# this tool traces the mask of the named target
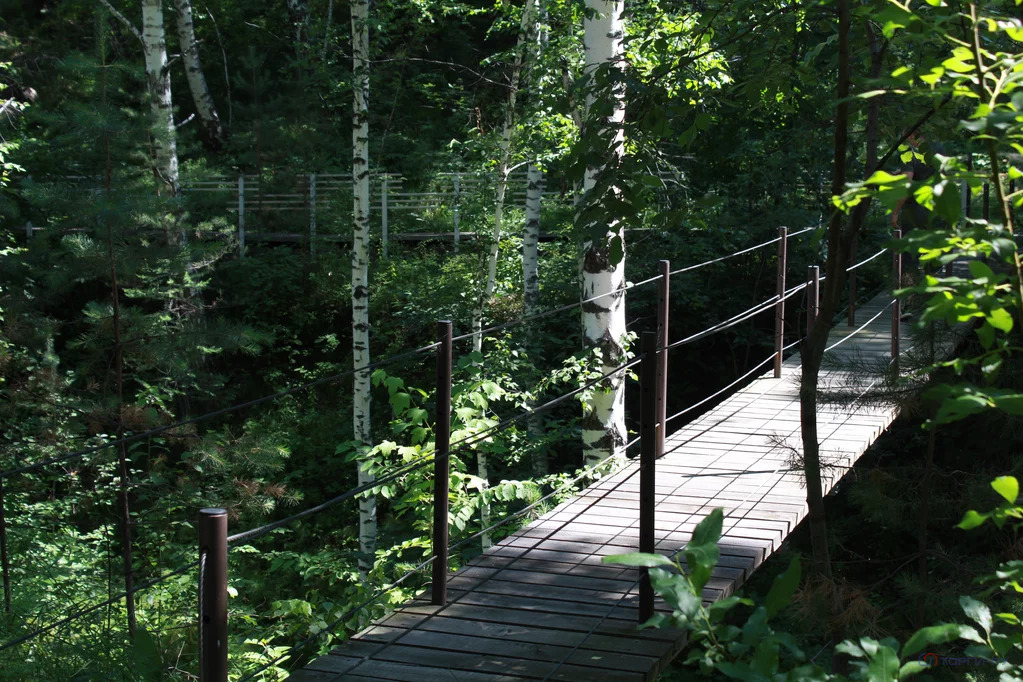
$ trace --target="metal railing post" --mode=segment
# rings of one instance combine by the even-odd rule
[[[657,331],[656,337],[657,353],[656,393],[655,401],[656,405],[656,458],[663,457],[665,448],[664,444],[666,436],[666,410],[668,355],[667,347],[669,335],[670,266],[670,260],[660,260],[659,265],[660,280],[658,284]]]
[[[449,505],[449,484],[451,385],[452,355],[452,321],[440,321],[437,326],[438,342],[436,372],[437,383],[435,427],[433,545],[432,584],[432,605],[442,605],[446,603],[447,588],[446,581],[448,569],[449,523],[448,517]]]
[[[239,258],[244,258],[245,244],[245,181],[244,174],[239,174],[237,182],[238,208],[238,240],[239,244],[238,248]]]
[[[199,682],[228,682],[227,592],[227,510],[220,508],[204,508],[199,511],[199,552],[200,556],[199,605]]]
[[[0,566],[2,566],[3,587],[5,611],[9,613],[11,610],[11,592],[9,562],[6,529],[4,485],[4,479],[0,476]]]
[[[381,232],[382,254],[385,259],[389,256],[389,246],[388,242],[389,238],[388,232],[389,228],[388,221],[388,173],[383,173],[381,181]]]
[[[807,307],[807,335],[809,335],[816,322],[819,309],[819,267],[815,265],[808,267],[808,271],[807,280],[808,284],[807,291],[808,291],[807,298],[808,302]]]
[[[892,306],[891,331],[891,356],[895,373],[899,371],[901,302],[898,298],[894,298]],[[895,290],[901,287],[902,275],[902,260],[901,253],[897,248],[893,248],[892,267],[893,295]],[[902,235],[901,230],[895,229],[893,233],[894,239],[899,240]]]
[[[25,227],[26,237],[26,245],[30,244],[33,238],[33,227],[31,221],[26,221]]]
[[[308,194],[309,228],[309,250],[310,256],[316,256],[316,200],[316,174],[314,173],[308,176],[309,189]]]
[[[783,299],[786,285],[788,228],[783,226],[778,228],[779,236],[777,259],[776,292],[779,299],[775,306],[775,323],[774,346],[775,355],[774,362],[774,378],[781,378],[783,356],[785,303]]]
[[[460,235],[459,218],[460,188],[460,178],[459,173],[455,172],[453,179],[454,186],[453,207],[453,249],[455,253],[459,252]]]
[[[657,453],[656,433],[657,429],[657,409],[656,394],[657,370],[657,334],[653,332],[643,332],[641,340],[641,414],[640,441],[641,447],[640,464],[639,523],[639,552],[653,553],[655,549],[655,465]],[[639,621],[644,622],[654,615],[654,595],[647,568],[641,567],[639,586]]]

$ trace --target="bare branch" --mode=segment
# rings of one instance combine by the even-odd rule
[[[99,0],[111,13],[114,17],[124,24],[127,29],[141,42],[143,42],[142,32],[138,29],[120,12],[107,0]]]

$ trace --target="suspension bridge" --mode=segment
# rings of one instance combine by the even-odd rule
[[[450,323],[439,324],[437,342],[358,368],[172,424],[0,472],[0,550],[6,607],[10,611],[11,586],[4,514],[4,482],[24,473],[84,458],[105,449],[253,407],[403,359],[434,353],[437,359],[435,450],[382,472],[374,483],[358,486],[316,506],[256,528],[228,535],[224,509],[200,511],[198,559],[48,624],[25,628],[25,633],[0,645],[0,652],[34,640],[169,579],[194,573],[198,583],[199,678],[205,682],[226,682],[229,667],[227,601],[229,550],[429,466],[434,468],[433,552],[427,560],[377,590],[334,622],[239,678],[254,681],[282,662],[297,660],[397,587],[431,572],[430,588],[291,675],[293,679],[320,682],[331,680],[637,680],[654,678],[686,644],[683,632],[637,629],[638,623],[657,610],[664,610],[637,569],[603,563],[603,557],[639,550],[677,556],[702,517],[719,506],[726,510],[720,561],[702,596],[709,602],[732,594],[780,545],[806,515],[805,492],[791,454],[801,448],[798,393],[800,372],[798,354],[785,358],[800,340],[785,341],[786,301],[805,296],[808,326],[816,323],[819,274],[813,266],[805,282],[787,288],[787,249],[791,240],[815,229],[792,233],[781,227],[778,238],[675,271],[663,260],[658,275],[626,287],[658,286],[658,331],[645,333],[637,356],[546,402],[452,443],[450,421],[452,344],[472,335],[453,336]],[[605,380],[637,369],[641,376],[642,409],[640,435],[624,447],[640,449],[637,460],[620,458],[580,471],[541,498],[454,543],[449,543],[448,490],[450,454],[463,452],[512,425],[571,400]],[[820,407],[818,417],[826,493],[896,417],[896,407],[870,399],[885,365],[898,364],[904,329],[898,301],[885,289],[832,329],[820,385],[839,385],[852,398]],[[777,287],[775,295],[700,332],[671,341],[668,314],[671,277],[773,246],[777,249]],[[722,389],[670,416],[665,413],[669,356],[673,351],[772,312],[775,319],[775,351]],[[502,526],[529,522],[453,573],[447,564],[463,547]],[[485,334],[580,307],[582,301],[489,328]],[[536,519],[541,506],[592,479],[597,481]],[[848,267],[852,283],[858,269],[888,252],[886,248]],[[901,257],[891,255],[893,283],[901,279]],[[685,416],[689,421],[671,433],[669,426]]]
[[[685,645],[684,632],[637,629],[641,609],[637,569],[603,563],[606,556],[637,551],[641,546],[642,464],[635,460],[509,536],[448,578],[448,598],[440,605],[428,593],[374,623],[328,655],[315,660],[293,679],[314,682],[345,680],[644,680],[653,679]],[[719,563],[702,596],[707,603],[732,594],[781,544],[806,514],[805,491],[790,452],[801,447],[799,409],[799,356],[784,360],[778,377],[772,368],[666,439],[664,456],[657,460],[653,499],[653,551],[669,556],[680,554],[697,523],[715,507],[726,511]],[[859,398],[847,404],[827,405],[817,413],[822,456],[829,465],[823,479],[825,495],[897,415],[894,407]],[[891,356],[892,299],[886,291],[859,310],[870,321],[852,330],[838,326],[829,340],[835,354],[862,364],[884,364]],[[865,397],[876,378],[837,367],[822,372],[821,381],[836,383]],[[671,612],[658,598],[655,610]]]

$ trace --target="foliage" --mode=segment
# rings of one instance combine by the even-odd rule
[[[695,646],[684,662],[705,677],[751,681],[790,680],[889,682],[907,679],[938,666],[958,665],[961,659],[997,668],[1003,680],[1018,679],[1023,673],[1023,628],[1019,613],[1000,609],[1019,605],[1012,596],[1023,592],[1023,562],[1016,560],[1002,563],[994,573],[978,577],[977,583],[987,586],[982,595],[988,602],[967,595],[958,599],[963,613],[972,624],[944,623],[923,627],[901,644],[893,638],[878,640],[868,637],[840,642],[834,651],[849,658],[850,673],[830,672],[813,663],[791,634],[775,630],[769,621],[790,605],[802,577],[799,557],[793,559],[785,572],[777,576],[762,603],[734,595],[705,604],[702,591],[717,562],[724,514],[719,507],[698,524],[684,550],[685,564],[659,555],[631,554],[604,557],[604,562],[649,567],[652,586],[672,610],[671,616],[659,612],[642,627],[670,627],[687,630]],[[1004,504],[989,514],[968,511],[959,527],[974,528],[983,517],[1023,519],[1023,507],[1018,505],[1018,481],[1012,477],[999,477],[991,486],[1005,498]],[[949,644],[959,645],[953,653],[938,655]],[[752,610],[744,619],[737,612],[742,607]]]

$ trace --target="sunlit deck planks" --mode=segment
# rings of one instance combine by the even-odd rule
[[[448,605],[431,606],[427,595],[398,609],[293,677],[314,682],[337,680],[483,680],[652,680],[685,644],[681,632],[637,630],[636,570],[600,563],[603,556],[637,550],[638,538],[639,463],[634,462],[511,535],[450,577]],[[666,455],[657,462],[656,542],[658,551],[667,555],[683,547],[699,519],[718,506],[726,510],[721,560],[703,596],[710,601],[733,593],[780,544],[806,514],[805,493],[798,474],[789,470],[789,448],[800,448],[798,392],[799,356],[786,360],[780,380],[769,371],[666,439]],[[896,417],[894,408],[859,400],[819,407],[819,422],[822,456],[833,465],[825,475],[825,493]],[[889,360],[890,316],[884,309],[890,299],[882,294],[857,312],[861,323],[880,313],[875,321],[829,354],[840,360],[856,356],[862,366]],[[869,372],[826,367],[821,381],[863,392],[874,379]],[[832,345],[852,330],[840,324],[831,332]]]

